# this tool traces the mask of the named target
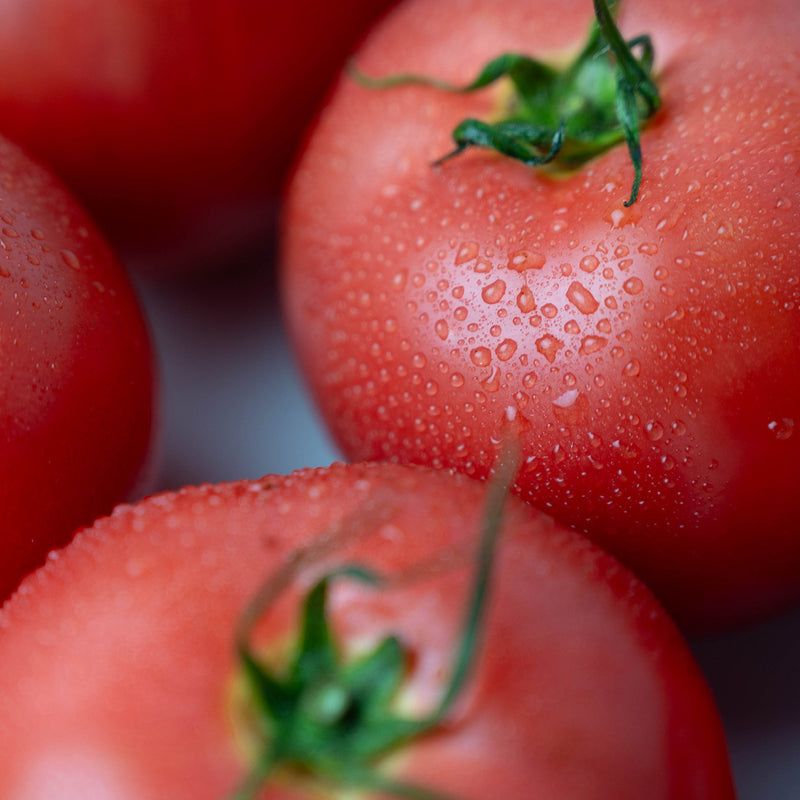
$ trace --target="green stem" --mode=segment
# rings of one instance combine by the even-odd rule
[[[531,166],[555,172],[570,172],[622,142],[626,144],[635,175],[626,205],[632,205],[638,197],[643,175],[641,129],[659,110],[661,101],[653,75],[654,50],[649,36],[642,35],[626,41],[613,21],[617,3],[606,0],[593,0],[596,18],[583,49],[566,68],[560,69],[517,53],[505,53],[490,61],[470,83],[461,86],[414,74],[402,74],[379,78],[367,76],[351,67],[351,74],[362,86],[372,89],[386,89],[407,85],[422,85],[441,91],[464,93],[480,90],[503,78],[509,80],[513,89],[506,116],[491,122],[469,118],[458,124],[452,133],[456,148],[436,161],[436,166],[471,147],[487,148]]]
[[[396,715],[393,702],[403,683],[410,658],[397,637],[387,636],[368,655],[345,663],[331,628],[327,607],[328,588],[334,579],[347,578],[379,587],[389,583],[373,571],[357,565],[337,567],[318,580],[305,597],[299,641],[289,668],[283,675],[273,674],[253,653],[250,643],[252,629],[268,605],[289,586],[312,556],[303,552],[285,564],[264,586],[242,616],[236,638],[239,661],[250,690],[252,708],[256,713],[255,735],[263,739],[261,757],[231,800],[251,800],[277,767],[284,765],[311,777],[341,785],[371,789],[410,800],[451,800],[435,791],[384,777],[375,767],[380,758],[439,726],[460,696],[477,661],[485,621],[504,502],[508,495],[520,461],[518,444],[506,446],[487,490],[486,506],[477,549],[475,573],[448,684],[434,710],[417,719]],[[365,512],[366,518],[358,516],[352,523],[364,532],[375,529],[378,519],[386,519],[384,506],[372,502]],[[329,551],[338,534],[313,550],[315,555]]]

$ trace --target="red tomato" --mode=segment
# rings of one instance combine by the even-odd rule
[[[243,733],[249,717],[233,647],[236,622],[266,579],[293,554],[315,542],[317,552],[255,628],[257,657],[280,662],[296,635],[299,593],[333,564],[358,563],[400,579],[385,589],[339,580],[332,584],[330,607],[334,632],[347,660],[394,633],[413,654],[395,711],[409,716],[433,705],[446,683],[473,571],[469,554],[483,514],[484,485],[458,474],[385,464],[338,466],[255,481],[186,489],[120,508],[85,531],[25,583],[0,613],[0,795],[11,800],[59,797],[216,800],[230,795],[247,771],[253,741]],[[466,690],[443,725],[377,764],[381,774],[468,800],[540,796],[588,800],[731,800],[734,796],[720,723],[704,682],[681,637],[641,583],[599,549],[512,497],[505,515],[482,649]],[[309,780],[291,772],[257,797],[307,797]]]
[[[240,239],[269,228],[269,212],[298,140],[341,62],[372,19],[389,5],[390,0],[347,0],[335,4],[311,0],[288,3],[216,0],[18,0],[0,6],[0,115],[3,131],[50,165],[74,189],[116,241],[130,251],[169,261],[157,248],[169,247],[199,261],[226,252]]]
[[[472,149],[433,168],[432,161],[452,150],[451,131],[464,117],[491,118],[506,96],[502,85],[464,96],[415,85],[375,91],[344,77],[323,114],[297,169],[286,209],[283,266],[286,310],[295,347],[322,412],[343,452],[351,459],[381,459],[449,466],[483,477],[493,462],[501,425],[510,417],[517,419],[527,462],[517,483],[518,494],[601,543],[642,576],[682,624],[698,628],[731,625],[780,609],[800,598],[800,495],[796,486],[800,453],[800,255],[800,174],[799,15],[793,0],[709,2],[624,2],[619,23],[626,36],[651,34],[663,107],[643,133],[644,177],[638,201],[627,208],[633,172],[623,144],[569,175],[549,176],[488,151]],[[410,0],[373,32],[356,62],[369,76],[413,72],[466,84],[490,58],[511,50],[543,57],[581,46],[592,11],[586,0],[521,3],[511,0]]]
[[[39,565],[51,548],[65,544],[78,526],[84,526],[132,494],[145,476],[153,425],[154,377],[150,342],[142,315],[125,273],[83,210],[53,177],[6,140],[0,142],[0,441],[0,599],[7,597],[24,573]]]

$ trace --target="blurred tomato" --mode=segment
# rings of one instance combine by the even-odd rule
[[[244,0],[14,0],[0,4],[0,129],[52,166],[88,206],[114,241],[133,253],[152,256],[158,247],[174,258],[210,259],[270,226],[270,212],[298,140],[340,64],[371,20],[389,5],[389,0],[344,0],[334,3],[306,0],[285,3]]]
[[[154,374],[150,342],[142,315],[124,271],[81,207],[50,174],[26,157],[19,149],[0,138],[0,601],[13,590],[21,576],[44,560],[47,551],[66,542],[78,526],[85,525],[137,491],[148,461],[153,425]]]

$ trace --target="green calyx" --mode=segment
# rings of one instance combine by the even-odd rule
[[[261,662],[250,644],[252,629],[270,601],[289,584],[285,578],[276,591],[268,584],[243,615],[237,636],[236,650],[249,695],[250,736],[258,742],[258,756],[250,773],[230,800],[253,800],[279,769],[334,788],[360,789],[416,800],[449,800],[443,794],[390,778],[378,769],[381,758],[440,727],[464,687],[476,660],[503,506],[513,480],[517,462],[506,458],[499,466],[489,488],[477,559],[477,565],[449,681],[436,707],[416,718],[397,713],[395,701],[407,678],[410,657],[399,638],[388,635],[366,655],[345,661],[328,620],[327,602],[330,585],[334,580],[351,579],[380,589],[387,582],[377,574],[358,565],[342,567],[323,576],[304,598],[300,636],[287,670],[278,675]]]
[[[491,61],[472,82],[464,86],[457,86],[415,75],[398,75],[385,78],[372,78],[356,72],[355,77],[362,85],[377,88],[414,84],[426,85],[446,91],[464,93],[482,89],[504,77],[509,79],[513,92],[504,118],[492,123],[470,118],[461,122],[452,132],[456,148],[435,163],[440,164],[472,146],[489,148],[531,166],[546,166],[552,170],[570,171],[624,141],[627,145],[634,174],[630,196],[624,205],[631,206],[638,197],[642,177],[641,126],[660,109],[661,101],[653,76],[654,51],[650,37],[644,34],[626,42],[613,20],[618,0],[594,0],[595,19],[584,48],[567,67],[560,69],[519,54],[504,54]]]

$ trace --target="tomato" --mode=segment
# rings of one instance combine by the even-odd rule
[[[787,0],[661,3],[643,0],[622,4],[618,24],[626,37],[651,34],[662,107],[642,131],[643,179],[638,199],[628,207],[633,172],[625,146],[615,147],[575,171],[553,175],[477,147],[432,167],[454,148],[449,134],[463,118],[491,119],[509,94],[503,82],[467,95],[414,85],[377,90],[343,77],[299,161],[285,211],[282,268],[286,314],[297,355],[326,422],[346,457],[452,466],[476,476],[487,475],[505,419],[516,418],[527,461],[516,485],[519,495],[596,540],[644,578],[681,624],[697,630],[739,624],[786,607],[800,598],[800,496],[795,487],[800,448],[800,277],[798,273],[800,97],[797,93],[799,14]],[[356,61],[368,76],[415,73],[464,85],[499,53],[520,52],[561,61],[584,40],[592,9],[588,2],[409,1],[372,32]]]
[[[273,205],[297,141],[346,54],[373,18],[389,5],[389,0],[349,0],[336,4],[307,0],[296,4],[234,0],[16,0],[0,7],[0,115],[3,131],[53,167],[78,194],[117,244],[157,269],[209,260],[268,230]]]
[[[50,174],[6,140],[0,139],[0,437],[0,597],[5,599],[24,574],[40,564],[49,550],[66,542],[77,528],[110,511],[114,504],[132,496],[147,479],[153,434],[154,366],[149,336],[137,299],[120,264],[81,207]]]
[[[278,569],[288,584],[266,611],[258,606],[252,644],[257,657],[278,670],[297,637],[300,597],[320,577],[345,564],[361,564],[389,578],[384,586],[368,586],[341,576],[331,582],[327,620],[347,663],[393,633],[410,658],[393,712],[409,718],[433,706],[448,682],[464,610],[473,585],[472,551],[484,513],[484,484],[459,474],[386,464],[338,465],[252,481],[188,488],[119,508],[84,531],[24,583],[0,614],[0,794],[10,800],[73,796],[83,800],[229,797],[247,772],[254,745],[251,712],[234,648],[235,630],[247,608]],[[706,686],[680,635],[643,585],[604,552],[512,497],[506,508],[477,661],[450,715],[435,729],[369,767],[385,777],[463,798],[529,798],[532,793],[563,798],[730,800],[734,797],[719,720]],[[289,770],[257,797],[308,797],[309,777]]]

